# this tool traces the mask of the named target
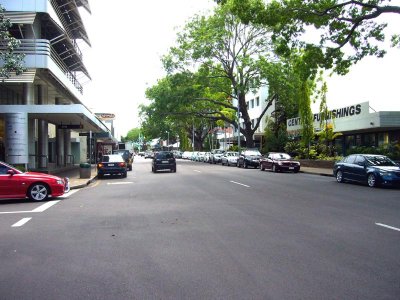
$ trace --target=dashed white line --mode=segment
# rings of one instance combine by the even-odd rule
[[[393,227],[385,224],[379,223],[374,223],[378,226],[380,226],[390,229],[397,231],[400,231],[400,228]]]
[[[232,183],[243,186],[247,187],[251,187],[250,186],[237,182],[233,181],[229,181]]]
[[[109,185],[122,185],[127,184],[131,184],[134,182],[116,182],[114,183],[106,183]]]
[[[201,173],[201,171],[197,170],[192,170],[195,172]]]
[[[32,219],[33,218],[24,218],[22,219],[16,223],[11,226],[12,227],[20,227],[27,223],[28,221]]]
[[[60,201],[62,200],[57,200],[55,201],[51,201],[44,204],[40,206],[33,210],[31,211],[34,213],[39,212],[43,212],[52,206],[56,204]]]

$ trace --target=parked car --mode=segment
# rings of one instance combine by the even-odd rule
[[[132,171],[133,156],[131,152],[129,150],[125,150],[119,149],[121,150],[115,150],[114,149],[113,154],[120,154],[124,159],[127,165],[128,171]]]
[[[241,152],[238,158],[237,163],[237,167],[242,167],[247,168],[250,166],[255,168],[259,168],[260,160],[262,156],[258,149],[249,149]]]
[[[166,151],[162,151],[155,153],[152,164],[152,172],[155,173],[160,170],[170,170],[170,172],[176,172],[176,160],[172,152]]]
[[[335,163],[333,170],[333,173],[339,183],[347,181],[355,182],[366,183],[371,187],[380,186],[400,186],[400,166],[386,156],[382,155],[364,154],[352,154]]]
[[[153,155],[153,151],[145,151],[144,157],[145,159],[149,158],[152,159],[154,154]]]
[[[209,158],[209,163],[214,163],[212,164],[220,163],[221,161],[222,156],[225,152],[225,150],[217,149],[215,149],[211,151],[210,160]]]
[[[239,156],[239,153],[237,152],[229,151],[225,153],[224,154],[221,158],[221,164],[223,165],[232,166],[230,165],[235,165],[237,164],[237,160]]]
[[[32,201],[42,201],[46,200],[50,197],[55,197],[62,196],[70,190],[68,177],[62,178],[48,174],[36,172],[23,172],[17,169],[12,166],[0,161],[0,199],[23,199],[28,198]]]
[[[210,159],[211,155],[211,152],[205,152],[204,158],[203,161],[204,163],[208,163]]]
[[[300,162],[297,161],[292,158],[289,154],[285,153],[276,153],[273,152],[269,153],[264,157],[260,159],[260,170],[263,171],[266,169],[275,172],[282,172],[282,171],[298,173],[300,169]]]
[[[127,165],[123,157],[119,154],[111,154],[109,155],[103,155],[101,161],[102,162],[97,163],[97,177],[100,178],[104,177],[104,175],[119,175],[123,178],[127,178]]]
[[[192,152],[190,151],[184,151],[182,154],[182,159],[190,159],[192,155]]]
[[[196,158],[196,161],[202,162],[204,161],[205,153],[207,152],[198,152],[198,154]]]

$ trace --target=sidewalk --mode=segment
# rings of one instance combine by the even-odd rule
[[[91,170],[91,174],[90,178],[80,178],[80,169],[79,165],[75,166],[72,167],[66,170],[64,170],[52,172],[52,174],[61,177],[68,177],[70,182],[70,188],[73,189],[77,189],[85,187],[91,183],[95,180],[97,176],[97,172],[96,165],[92,163]]]
[[[96,165],[92,165],[91,170],[91,174],[90,178],[80,178],[80,170],[79,166],[74,167],[70,169],[57,172],[52,174],[61,177],[68,177],[70,180],[70,185],[71,189],[77,189],[85,187],[91,183],[96,179],[97,174]],[[300,172],[301,173],[311,174],[323,176],[328,176],[332,177],[333,175],[332,170],[325,168],[321,168],[301,167]]]

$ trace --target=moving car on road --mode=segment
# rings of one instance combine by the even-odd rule
[[[260,159],[260,170],[263,171],[266,169],[275,172],[280,172],[282,171],[298,173],[300,169],[300,162],[293,160],[293,159],[289,154],[285,153],[275,153],[271,152],[266,156],[265,157]]]
[[[155,153],[152,163],[152,172],[155,173],[160,170],[168,170],[171,172],[176,172],[176,160],[172,152],[168,151],[161,151]]]
[[[5,163],[0,161],[0,199],[9,199],[13,198],[20,199],[28,198],[33,201],[42,201],[46,200],[50,197],[56,197],[61,196],[69,191],[69,178],[62,178],[52,175],[36,172],[23,172]]]
[[[113,154],[109,155],[104,155],[102,156],[102,160],[97,165],[97,178],[101,178],[105,175],[119,175],[123,178],[127,178],[127,165],[123,157],[119,154]]]
[[[128,171],[132,171],[133,156],[129,150],[119,149],[121,150],[115,150],[114,149],[113,154],[117,154],[121,155],[124,159],[127,165]]]
[[[354,154],[343,158],[343,159],[335,163],[333,170],[333,174],[339,183],[347,181],[355,182],[366,183],[371,187],[380,186],[400,186],[400,166],[386,156],[382,155],[362,154]]]

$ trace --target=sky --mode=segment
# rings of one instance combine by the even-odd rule
[[[160,60],[161,56],[167,53],[169,48],[174,45],[177,34],[193,14],[201,14],[211,10],[215,3],[210,0],[151,0],[143,1],[121,0],[114,0],[111,5],[109,1],[90,1],[92,15],[82,11],[82,17],[91,42],[91,48],[85,44],[79,45],[84,55],[84,62],[92,78],[83,82],[84,90],[84,103],[92,112],[103,113],[114,113],[116,117],[114,124],[116,131],[115,137],[125,136],[130,129],[139,127],[138,106],[148,102],[145,98],[145,89],[155,84],[160,79],[165,76]],[[352,104],[369,101],[371,108],[377,111],[392,110],[400,111],[399,81],[400,63],[400,49],[390,49],[388,55],[384,58],[380,59],[368,57],[352,67],[350,73],[345,76],[334,76],[327,78],[328,86],[327,102],[330,109],[339,108]],[[389,31],[400,29],[400,16],[387,17],[390,24]]]

